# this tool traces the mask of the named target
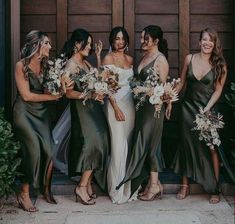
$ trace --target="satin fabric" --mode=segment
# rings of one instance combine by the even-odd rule
[[[71,123],[71,135],[68,154],[68,173],[70,177],[81,175],[84,171],[91,170],[95,171],[94,175],[97,182],[101,189],[105,191],[107,190],[107,170],[109,151],[110,144],[109,135],[109,131],[108,126],[103,108],[103,106],[100,102],[93,100],[87,100],[84,106],[82,100],[70,99]],[[69,65],[66,71],[71,72],[69,66],[78,68],[78,65],[70,58]],[[74,89],[81,92],[81,83],[76,81]],[[79,69],[78,75],[86,74],[86,71],[82,69]]]
[[[202,185],[207,192],[211,194],[219,194],[219,189],[218,184],[214,173],[213,164],[209,147],[202,141],[199,141],[199,136],[197,131],[193,131],[192,129],[196,124],[192,122],[195,120],[195,115],[199,113],[199,107],[204,108],[207,104],[211,97],[214,91],[215,77],[214,71],[212,69],[199,80],[195,76],[193,72],[192,63],[192,58],[188,67],[187,80],[187,84],[185,94],[182,103],[180,114],[180,139],[178,147],[173,165],[174,171],[177,173],[191,178],[198,183],[202,184]],[[224,153],[221,145],[219,148],[217,148],[221,161],[224,165],[232,178],[235,180]]]
[[[164,114],[165,109],[164,105],[162,106],[159,118],[154,117],[155,109],[153,105],[149,103],[148,98],[143,105],[144,106],[140,106],[138,111],[136,111],[135,127],[134,132],[132,149],[130,153],[130,159],[125,177],[122,181],[117,188],[118,190],[125,182],[131,181],[131,194],[133,194],[140,186],[143,181],[148,178],[151,172],[161,172],[165,166],[164,160],[161,151],[161,142],[163,126]],[[144,82],[148,76],[148,70],[153,67],[155,62],[157,58],[156,58],[141,70],[138,76]]]
[[[20,172],[24,175],[21,177],[23,183],[27,183],[31,185],[36,189],[39,189],[42,193],[45,186],[47,169],[49,164],[52,159],[53,147],[54,147],[51,134],[48,112],[47,107],[45,102],[25,102],[22,98],[18,92],[13,108],[13,126],[15,134],[21,144],[20,157],[21,155],[22,160],[20,168]],[[28,68],[26,79],[27,78],[29,82],[30,91],[39,94],[43,94],[44,90],[43,89],[42,77],[37,76]]]

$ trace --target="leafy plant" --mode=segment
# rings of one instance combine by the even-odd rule
[[[226,94],[225,97],[226,98],[228,103],[230,106],[235,108],[235,83],[231,83],[230,91],[231,89],[230,93]]]
[[[21,161],[21,159],[17,157],[18,149],[19,151],[20,146],[19,142],[15,140],[12,130],[12,126],[11,125],[5,118],[4,113],[4,109],[0,107],[0,198],[8,198],[8,197],[13,191],[13,186],[16,176],[20,175],[20,173],[16,170],[19,165]]]

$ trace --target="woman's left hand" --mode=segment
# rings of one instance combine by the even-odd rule
[[[206,106],[203,110],[203,114],[206,113],[208,113],[210,110],[210,108]]]
[[[172,107],[172,103],[168,103],[167,106],[165,113],[166,119],[169,120],[171,115]]]
[[[74,81],[68,77],[64,76],[62,76],[61,79],[62,88],[64,93],[66,93],[68,91],[73,89],[74,85]]]
[[[103,48],[103,44],[101,40],[99,40],[98,43],[95,43],[95,52],[96,56],[100,56],[101,53]]]

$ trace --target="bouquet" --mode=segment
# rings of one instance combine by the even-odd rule
[[[145,81],[142,81],[134,79],[131,83],[132,91],[133,89],[134,96],[138,101],[136,105],[136,110],[138,110],[140,106],[142,106],[146,100],[150,100],[149,101],[155,108],[154,117],[160,118],[160,114],[161,108],[164,102],[173,102],[178,100],[178,94],[175,88],[176,85],[179,81],[179,79],[175,80],[174,78],[172,82],[167,82],[164,84],[160,82],[159,73],[159,72],[154,70],[154,68],[150,68],[147,70],[148,76]]]
[[[60,55],[62,56],[56,59],[48,61],[49,69],[45,79],[44,87],[45,91],[53,95],[57,95],[62,93],[63,92],[62,88],[61,77],[62,79],[62,74],[64,74],[64,67],[66,63],[66,61],[63,54]]]
[[[194,123],[196,123],[196,126],[191,130],[198,130],[199,132],[199,139],[200,141],[204,141],[206,144],[206,145],[210,147],[210,149],[214,149],[214,145],[215,145],[219,146],[221,143],[218,132],[217,130],[222,128],[224,127],[224,123],[222,119],[224,117],[220,114],[215,114],[214,112],[204,113],[203,114],[203,110],[200,106],[199,110],[199,114],[197,114]]]
[[[81,98],[84,98],[83,103],[85,105],[86,100],[90,98],[91,98],[92,94],[95,93],[98,95],[101,95],[110,96],[117,92],[117,91],[120,87],[118,83],[119,79],[118,78],[118,74],[113,72],[113,71],[108,68],[104,66],[98,69],[94,68],[91,68],[89,73],[83,74],[82,75],[78,74],[73,74],[70,78],[76,82],[74,83],[76,83],[81,86],[82,92]],[[97,98],[94,99],[97,100]]]

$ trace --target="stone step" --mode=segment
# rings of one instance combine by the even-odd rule
[[[74,180],[72,180],[67,176],[57,171],[53,174],[52,186],[52,190],[54,194],[59,195],[69,195],[73,194],[74,190],[75,187],[79,180],[79,178]],[[180,176],[175,174],[171,171],[167,171],[160,173],[160,179],[163,185],[164,189],[164,194],[175,194],[178,192],[180,185]],[[224,179],[223,178],[221,185],[221,190],[222,194],[227,195],[235,195],[235,186]],[[190,182],[190,190],[191,194],[202,194],[206,193],[200,185],[194,182]],[[94,182],[93,187],[95,191],[98,195],[106,195],[106,193],[102,192],[96,184]]]

